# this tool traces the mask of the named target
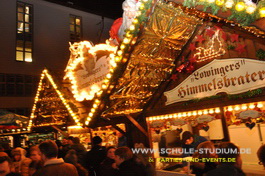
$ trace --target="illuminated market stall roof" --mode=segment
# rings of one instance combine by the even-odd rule
[[[48,71],[47,69],[44,69],[41,75],[40,81],[38,87],[34,103],[32,110],[28,128],[37,127],[50,126],[55,125],[59,125],[76,124],[80,125],[79,118],[78,110],[74,104],[69,98],[65,96],[62,91],[62,87],[57,84],[54,79]]]
[[[217,1],[209,2],[210,6],[205,0],[204,4],[198,3],[190,4],[190,1],[175,1],[170,3],[156,2],[149,0],[142,0],[136,16],[129,27],[125,31],[124,35],[114,56],[111,72],[107,76],[102,87],[102,91],[98,91],[92,100],[92,106],[84,124],[88,125],[91,119],[96,116],[106,117],[115,116],[119,116],[141,112],[145,107],[159,88],[160,84],[170,79],[175,68],[181,69],[193,70],[191,64],[193,58],[185,58],[189,60],[182,65],[182,60],[179,56],[182,52],[182,50],[190,40],[199,36],[193,36],[197,32],[197,27],[208,22],[215,22],[234,29],[260,40],[265,39],[264,26],[262,20],[264,23],[263,12],[264,3],[260,2],[254,10],[252,15],[251,10],[244,5],[244,10],[240,10],[236,0],[231,8],[221,6]],[[222,48],[222,41],[220,43],[221,27],[214,29],[208,29],[216,34],[212,40],[217,40],[221,47],[212,57],[222,56],[226,53]],[[246,8],[248,17],[255,15],[255,19],[243,21],[238,15],[246,14]],[[233,12],[225,17],[219,14],[222,9]],[[203,62],[209,59],[210,58],[200,58],[199,62]],[[206,39],[201,38],[201,42]],[[255,22],[256,27],[252,26]],[[180,68],[178,66],[184,66]]]

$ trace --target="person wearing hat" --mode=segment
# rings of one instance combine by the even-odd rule
[[[91,150],[87,152],[85,157],[86,161],[86,168],[87,168],[89,172],[89,176],[99,176],[100,174],[100,166],[101,162],[105,159],[106,155],[106,148],[102,146],[102,141],[101,137],[97,136],[94,136],[92,139],[92,146]]]

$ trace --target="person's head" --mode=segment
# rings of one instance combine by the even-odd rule
[[[215,152],[215,148],[214,144],[210,141],[207,141],[200,143],[197,148],[198,151],[203,151],[199,153],[199,158],[207,158],[214,157],[216,156]]]
[[[258,149],[257,154],[259,160],[259,164],[262,164],[265,168],[265,144],[263,145]]]
[[[41,159],[41,154],[39,149],[38,146],[32,146],[30,149],[30,159],[32,159],[34,161],[40,161]]]
[[[68,142],[67,138],[63,138],[61,142],[63,146],[64,145],[67,145],[68,143]]]
[[[115,159],[115,152],[116,148],[112,146],[108,147],[106,151],[107,153],[107,157],[111,159]]]
[[[74,137],[72,141],[73,141],[73,144],[80,144],[80,139],[78,137]]]
[[[7,156],[1,156],[0,159],[0,176],[5,176],[11,172],[11,163],[12,163],[10,158]]]
[[[76,151],[72,149],[68,151],[64,159],[65,162],[68,163],[74,164],[74,165],[78,163],[78,159],[76,153]]]
[[[41,151],[41,156],[44,161],[54,158],[57,158],[58,154],[58,147],[55,142],[51,140],[48,140],[43,142],[39,145],[40,153]]]
[[[16,148],[11,151],[11,153],[12,157],[15,162],[17,162],[21,160],[23,156],[24,157],[26,154],[26,150],[23,149],[19,147]]]
[[[92,145],[101,145],[102,141],[101,137],[97,136],[94,136],[92,139]]]
[[[238,167],[241,168],[242,164],[242,162],[239,151],[239,147],[234,144],[230,142],[222,142],[218,147],[218,149],[220,149],[218,153],[218,157],[224,159],[220,162],[223,163],[229,163]],[[234,162],[228,161],[232,159],[236,161]]]
[[[73,136],[69,136],[68,139],[68,144],[72,145],[73,143],[74,136],[73,138]]]
[[[192,144],[194,142],[194,138],[193,134],[189,131],[185,131],[184,133],[183,131],[182,138],[182,143],[188,145]]]
[[[123,162],[132,158],[133,158],[133,154],[130,148],[126,147],[118,147],[120,148],[116,149],[115,154],[115,161],[117,165],[119,165]]]

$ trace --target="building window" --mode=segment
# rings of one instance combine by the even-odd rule
[[[81,19],[82,21],[81,17],[73,15],[70,15],[70,41],[72,42],[76,42],[80,41],[82,36],[81,25]]]
[[[11,96],[9,97],[23,96],[27,97],[32,96],[36,93],[36,90],[39,80],[37,76],[25,75],[8,74],[0,73],[0,96],[4,97]]]
[[[17,27],[16,38],[17,36],[16,43],[16,59],[17,61],[28,62],[32,62],[32,49],[33,33],[32,29],[33,25],[33,6],[25,3],[19,2],[17,4]]]

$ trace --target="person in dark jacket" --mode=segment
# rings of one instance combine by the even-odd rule
[[[78,175],[81,176],[88,176],[88,172],[82,165],[78,163],[78,156],[76,155],[76,151],[72,149],[68,151],[64,159],[65,162],[68,163],[73,164],[76,168],[78,172]]]
[[[183,132],[182,136],[182,140],[183,146],[182,146],[184,150],[184,157],[187,156],[192,156],[194,154],[195,150],[200,143],[207,141],[207,139],[201,136],[199,136],[195,134],[193,135],[190,131],[187,131]]]
[[[83,144],[80,143],[80,139],[77,137],[75,137],[72,139],[73,143],[70,148],[76,151],[76,154],[78,159],[78,163],[79,163],[83,166],[85,166],[85,156],[87,151],[86,150],[86,149]]]
[[[112,176],[116,174],[117,172],[118,167],[117,169],[117,167],[114,158],[115,160],[115,152],[116,148],[112,146],[111,146],[109,147],[108,147],[106,151],[107,155],[103,162],[101,163],[100,170],[101,173],[99,174],[102,176]]]
[[[242,161],[240,156],[239,149],[236,145],[230,142],[224,142],[219,145],[220,152],[218,153],[218,157],[222,159],[220,163],[217,167],[217,168],[208,172],[206,176],[245,176],[245,174],[241,169],[242,165]],[[228,161],[232,159],[234,162]]]
[[[39,147],[43,161],[44,161],[44,167],[35,172],[33,176],[58,176],[78,176],[78,174],[77,170],[74,165],[67,163],[65,163],[63,159],[59,158],[60,159],[57,158],[58,154],[58,148],[55,142],[50,140],[49,140],[42,142],[39,146]]]
[[[216,158],[217,156],[215,150],[214,144],[210,141],[206,141],[198,145],[197,150],[201,152],[196,152],[193,154],[193,158],[197,158],[201,160],[201,159],[206,158]],[[197,176],[203,176],[203,175],[211,170],[215,169],[217,165],[217,163],[213,162],[196,162],[192,163],[192,173],[196,175]]]
[[[146,176],[145,169],[143,165],[136,162],[134,158],[133,159],[133,154],[130,148],[126,147],[119,147],[115,152],[115,162],[117,165],[119,169],[116,175],[114,176]]]
[[[102,146],[101,147],[102,141],[102,139],[98,136],[96,136],[92,138],[92,146],[91,150],[87,152],[85,157],[86,163],[86,168],[88,169],[89,173],[90,176],[100,176],[100,166],[101,162],[105,159],[106,155],[106,148]]]

